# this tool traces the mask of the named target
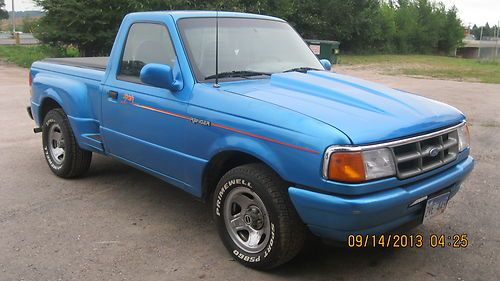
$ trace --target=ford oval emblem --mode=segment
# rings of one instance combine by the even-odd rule
[[[435,157],[440,153],[440,149],[438,148],[432,148],[431,150],[430,148],[429,155],[431,157]]]

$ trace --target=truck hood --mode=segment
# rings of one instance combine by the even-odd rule
[[[401,138],[458,124],[465,119],[464,115],[456,109],[446,104],[378,84],[347,76],[324,71],[310,71],[306,73],[296,72],[273,74],[270,79],[262,80],[247,80],[231,83],[224,83],[223,90],[276,105],[321,121],[340,130],[350,138],[353,144],[365,144]]]

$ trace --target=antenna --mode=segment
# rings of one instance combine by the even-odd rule
[[[215,53],[216,59],[215,57],[216,63],[215,69],[216,73],[215,84],[212,86],[215,88],[220,88],[219,81],[219,18],[218,16],[219,12],[217,9],[216,14],[216,55]]]

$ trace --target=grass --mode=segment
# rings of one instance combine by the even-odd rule
[[[30,67],[33,62],[39,60],[50,57],[73,57],[78,55],[78,50],[72,47],[66,48],[62,48],[45,45],[34,45],[32,46],[0,46],[0,58],[25,68]]]
[[[500,83],[500,60],[494,61],[458,58],[442,56],[420,55],[342,55],[340,63],[344,65],[365,65],[369,68],[374,68],[383,74],[394,75],[404,75],[420,77],[428,77],[440,79],[445,79],[489,83]]]
[[[371,68],[383,74],[394,75],[404,75],[420,77],[443,79],[447,79],[488,83],[500,83],[500,60],[494,61],[481,61],[473,59],[466,59],[442,56],[418,55],[342,55],[340,58],[340,64],[344,65],[359,66],[365,66],[369,69]],[[0,58],[23,67],[30,67],[33,62],[39,60],[49,57],[71,57],[78,56],[78,50],[72,47],[66,48],[61,48],[44,45],[36,45],[34,46],[0,46]]]

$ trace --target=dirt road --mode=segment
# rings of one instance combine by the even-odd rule
[[[88,176],[77,180],[62,180],[51,174],[42,155],[40,135],[32,134],[33,121],[28,118],[25,110],[28,100],[27,70],[0,63],[0,280],[267,280],[498,280],[500,273],[500,161],[500,85],[496,85],[382,76],[368,71],[337,68],[338,72],[355,75],[439,100],[457,107],[467,114],[472,125],[473,154],[477,160],[476,168],[460,193],[451,201],[445,214],[416,229],[412,233],[431,234],[467,234],[471,244],[465,249],[442,248],[353,250],[330,247],[314,242],[289,264],[271,272],[260,272],[242,267],[230,257],[219,240],[211,219],[208,206],[153,177],[108,158],[95,156]]]

